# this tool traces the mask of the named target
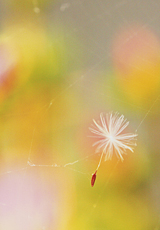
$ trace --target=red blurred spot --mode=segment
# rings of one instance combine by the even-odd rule
[[[0,44],[0,101],[8,95],[12,89],[14,87],[15,83],[17,68],[17,61],[16,56],[9,47],[4,44]]]

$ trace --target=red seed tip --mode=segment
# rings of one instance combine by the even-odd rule
[[[94,174],[92,174],[91,183],[92,188],[93,187],[95,183],[97,170],[96,170]]]

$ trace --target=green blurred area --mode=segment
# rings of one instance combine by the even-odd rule
[[[21,1],[14,0],[1,3],[3,11],[0,30],[0,167],[0,229],[10,230],[14,229],[39,230],[70,230],[74,229],[97,230],[159,230],[159,224],[159,171],[159,152],[160,148],[159,139],[160,122],[159,117],[160,112],[159,87],[160,71],[159,67],[160,61],[159,38],[152,28],[146,32],[150,40],[143,36],[138,38],[148,42],[144,49],[137,47],[137,52],[132,56],[133,51],[126,55],[123,50],[129,51],[131,47],[123,44],[129,44],[132,39],[133,31],[125,32],[129,42],[124,39],[122,43],[114,43],[114,39],[122,32],[117,30],[111,39],[109,57],[103,51],[105,47],[95,40],[94,45],[101,48],[101,54],[97,54],[92,45],[93,33],[100,38],[103,34],[96,30],[96,20],[92,21],[95,15],[99,23],[96,8],[100,5],[90,0],[91,9],[85,7],[84,1],[67,2],[46,0],[40,1]],[[93,119],[97,119],[101,111],[105,113],[116,110],[130,121],[130,132],[134,132],[138,127],[138,135],[137,146],[132,154],[128,152],[123,163],[119,163],[116,167],[117,159],[113,157],[112,161],[102,162],[95,185],[92,189],[90,183],[91,177],[99,161],[100,154],[94,154],[95,150],[92,146],[94,142],[88,129]],[[154,48],[152,39],[156,35],[157,43]],[[113,1],[112,8],[116,9],[117,1]],[[137,30],[143,29],[141,23]],[[123,57],[125,64],[119,61]],[[114,12],[110,18],[114,20]],[[73,24],[68,23],[70,17]],[[85,20],[81,17],[87,14]],[[152,47],[153,53],[147,47]],[[80,8],[80,15],[76,14]],[[69,13],[64,14],[68,8]],[[133,24],[129,21],[131,29]],[[112,23],[107,26],[112,28]],[[88,22],[88,28],[84,29]],[[106,21],[105,16],[102,22]],[[93,57],[98,56],[98,60]]]

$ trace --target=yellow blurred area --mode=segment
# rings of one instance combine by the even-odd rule
[[[34,26],[31,24],[29,25],[22,24],[14,26],[9,28],[1,35],[0,40],[0,44],[8,49],[12,54],[15,60],[17,67],[18,67],[17,71],[17,75],[18,81],[15,83],[20,84],[28,79],[36,67],[41,69],[44,66],[49,68],[52,72],[53,77],[57,75],[61,72],[60,60],[62,52],[65,56],[65,48],[63,42],[56,42],[61,39],[58,31],[56,31],[57,35],[52,38],[46,35],[45,30],[41,27]],[[43,76],[46,77],[48,76]]]

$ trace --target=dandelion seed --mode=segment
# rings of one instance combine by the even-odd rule
[[[91,185],[93,188],[96,178],[97,169],[93,175],[92,173],[91,183]]]
[[[101,113],[100,116],[100,123],[96,122],[93,118],[94,125],[93,128],[89,128],[92,133],[95,134],[94,138],[99,138],[99,140],[94,143],[93,146],[97,145],[96,153],[97,152],[102,151],[102,152],[97,168],[95,172],[92,176],[91,182],[92,188],[94,184],[96,179],[96,174],[100,166],[103,156],[105,156],[105,161],[112,159],[113,151],[122,162],[124,159],[122,154],[126,154],[126,150],[133,152],[133,146],[135,146],[135,138],[138,134],[128,133],[124,134],[123,132],[129,124],[129,123],[130,122],[125,119],[124,120],[124,115],[119,116],[118,112],[114,114],[110,113],[105,116]]]

